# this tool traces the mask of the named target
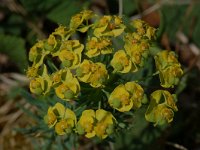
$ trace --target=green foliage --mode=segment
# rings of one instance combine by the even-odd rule
[[[26,54],[25,43],[24,39],[20,38],[21,37],[12,36],[8,35],[0,34],[0,52],[7,54],[10,58],[10,59],[14,64],[15,62],[20,69],[22,73],[27,66],[27,61]]]
[[[47,14],[47,18],[56,23],[61,24],[65,24],[63,25],[69,24],[70,19],[70,15],[71,16],[78,12],[82,9],[82,7],[83,3],[82,5],[79,1],[63,1],[58,5],[53,7],[53,9]]]

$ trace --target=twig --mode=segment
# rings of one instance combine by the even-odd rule
[[[187,5],[191,3],[191,1],[189,0],[183,0],[178,2],[174,1],[163,0],[159,1],[158,3],[156,3],[152,6],[142,12],[142,13],[132,16],[130,19],[133,20],[141,18],[143,16],[145,16],[161,8],[161,6],[166,5]],[[193,1],[193,3],[200,3],[197,1]]]
[[[161,3],[157,3],[155,4],[144,11],[141,13],[133,16],[129,19],[133,20],[141,18],[141,17],[149,14],[157,10],[161,7]]]
[[[189,150],[187,148],[179,144],[170,142],[166,142],[166,144],[180,150]]]
[[[123,0],[119,0],[119,16],[122,16],[123,12]]]

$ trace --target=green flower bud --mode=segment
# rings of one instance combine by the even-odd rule
[[[112,104],[114,108],[118,108],[121,107],[121,101],[120,100],[116,98],[117,99],[113,99]]]
[[[68,91],[64,92],[64,97],[67,99],[72,99],[74,96],[74,92],[70,90],[66,90]]]
[[[66,67],[71,67],[72,65],[72,61],[68,60],[64,60],[62,63],[63,66]]]
[[[78,77],[82,77],[83,75],[83,71],[80,67],[76,69],[76,74]]]

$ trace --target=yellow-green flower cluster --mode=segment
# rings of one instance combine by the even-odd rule
[[[156,67],[159,73],[159,74],[161,85],[162,86],[166,88],[174,87],[174,85],[177,85],[181,76],[182,76],[183,72],[181,68],[181,66],[176,57],[174,52],[166,50],[165,50],[158,53],[157,54],[154,58],[155,58]]]
[[[71,110],[67,108],[66,108],[60,103],[56,103],[53,107],[49,107],[48,110],[47,114],[44,118],[45,121],[49,128],[53,128],[54,126],[55,132],[59,135],[63,135],[72,133],[75,129],[76,122],[77,122],[75,113]]]
[[[125,85],[121,84],[114,89],[112,93],[111,93],[108,101],[110,105],[110,106],[119,111],[122,112],[130,111],[132,108],[137,109],[141,107],[142,103],[143,95],[144,95],[144,91],[142,87],[138,84],[132,81],[133,82],[127,82]]]
[[[131,33],[127,33],[124,38],[125,43],[124,48],[126,52],[130,58],[132,62],[132,66],[134,73],[136,70],[137,72],[139,68],[144,66],[144,63],[149,54],[150,41],[154,39],[155,37],[155,33],[156,29],[150,26],[143,21],[141,20],[134,20],[132,24],[133,24],[133,26],[136,30],[135,32]]]
[[[126,26],[123,22],[122,18],[118,16],[108,16],[99,17],[89,10],[85,10],[71,17],[70,23],[68,27],[61,25],[46,39],[39,41],[30,49],[29,58],[32,64],[27,71],[27,75],[30,79],[30,91],[37,95],[47,95],[49,93],[63,100],[68,104],[76,108],[84,105],[84,109],[78,121],[75,112],[67,108],[62,103],[57,103],[53,106],[49,108],[47,114],[44,119],[49,128],[54,128],[57,134],[61,135],[73,133],[77,133],[86,137],[91,138],[96,136],[103,139],[112,134],[115,130],[115,126],[117,122],[112,113],[105,110],[114,109],[120,112],[126,112],[140,108],[147,97],[146,96],[143,89],[138,82],[132,80],[123,84],[119,81],[116,81],[115,77],[119,77],[123,74],[115,75],[112,73],[126,73],[135,72],[144,67],[146,59],[151,56],[149,50],[151,43],[155,38],[156,29],[150,26],[142,20],[134,20],[131,24],[135,31],[125,30]],[[165,90],[157,90],[151,94],[151,100],[145,115],[147,121],[155,123],[155,125],[161,125],[173,121],[174,112],[178,110],[175,103],[175,97]],[[179,63],[173,52],[167,51],[161,51],[155,55],[155,62],[160,78],[161,86],[165,88],[170,88],[177,84],[183,72]],[[81,42],[74,38],[78,36],[77,32],[85,33],[86,31],[89,36],[84,39],[85,43]],[[90,106],[87,100],[81,101],[84,97],[89,99],[94,95],[98,101],[92,101]],[[122,40],[123,45],[115,47],[116,40]],[[80,106],[78,101],[69,103],[69,101],[78,99],[82,102]],[[80,88],[85,85],[84,82],[93,88]],[[95,111],[92,107],[97,108],[97,102],[99,109]],[[116,87],[112,86],[119,82]],[[100,57],[106,54],[111,55]],[[90,90],[95,92],[91,94]],[[113,85],[108,84],[113,82]],[[89,95],[84,95],[86,93]]]
[[[76,75],[80,81],[87,83],[89,83],[92,87],[96,88],[98,87],[102,87],[107,79],[109,78],[108,71],[106,70],[106,66],[104,64],[100,63],[93,63],[92,61],[85,59],[79,66],[76,70]]]
[[[174,95],[171,95],[168,91],[164,90],[157,90],[151,94],[151,100],[150,105],[149,105],[145,115],[146,120],[152,122],[156,124],[154,125],[161,125],[166,123],[170,123],[173,120],[174,112],[178,110],[176,105],[175,103],[176,99]]]

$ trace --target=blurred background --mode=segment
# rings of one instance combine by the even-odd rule
[[[110,142],[101,144],[90,140],[82,140],[78,149],[82,150],[95,149],[93,150],[110,149],[144,150],[148,149],[153,150],[157,149],[176,150],[176,149],[183,150],[200,150],[200,0],[122,0],[123,4],[123,14],[132,20],[139,18],[143,19],[151,25],[157,28],[159,27],[158,42],[160,48],[176,51],[185,73],[175,91],[178,95],[178,101],[177,105],[179,110],[175,115],[174,120],[168,127],[154,127],[146,122],[143,115],[143,110],[135,112],[135,123],[132,129],[123,132],[116,140],[115,144]],[[83,9],[90,9],[100,15],[108,14],[117,15],[119,11],[118,0],[0,0],[0,150],[44,149],[40,147],[35,147],[38,143],[47,145],[46,149],[57,149],[54,145],[50,148],[48,144],[52,146],[55,142],[45,143],[43,136],[32,128],[31,132],[21,132],[20,128],[29,128],[36,123],[32,113],[37,113],[37,108],[32,105],[23,95],[20,95],[17,89],[22,88],[28,90],[28,81],[25,75],[25,71],[28,66],[28,54],[29,50],[37,40],[46,38],[59,24],[68,25],[71,16]]]

